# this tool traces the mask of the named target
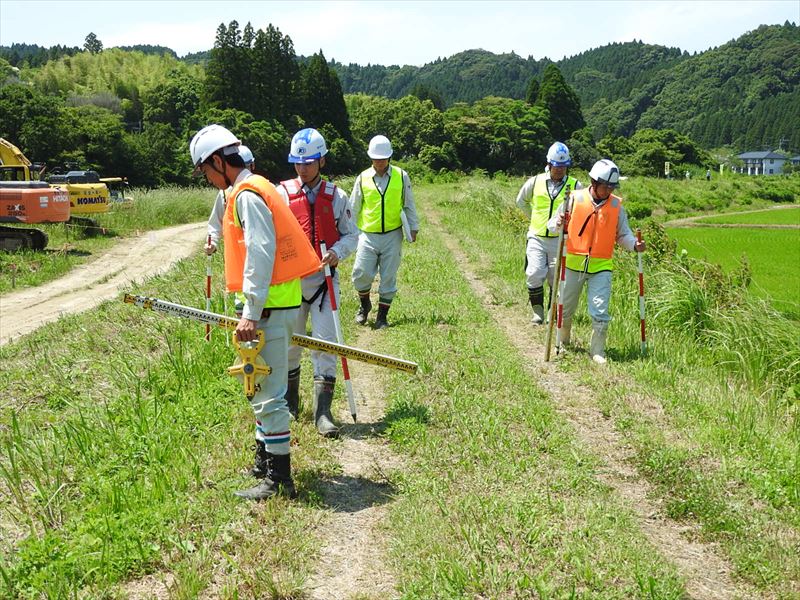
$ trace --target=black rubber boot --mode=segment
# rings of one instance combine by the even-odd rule
[[[269,469],[268,454],[264,442],[256,440],[254,466],[250,469],[250,474],[257,479],[262,479],[267,477]]]
[[[288,384],[287,391],[285,398],[290,413],[295,420],[298,419],[300,407],[299,389],[300,373],[300,367],[289,371],[287,380]]]
[[[543,286],[535,288],[528,288],[529,299],[533,312],[532,319],[532,323],[538,325],[544,323],[545,318],[544,311],[544,290]]]
[[[389,327],[387,316],[389,311],[390,305],[389,303],[379,302],[377,315],[375,323],[375,329],[384,329]]]
[[[260,501],[279,495],[290,498],[297,498],[297,493],[291,476],[290,455],[278,455],[267,453],[268,471],[268,476],[264,477],[259,484],[251,488],[234,492],[236,496],[253,501]]]
[[[364,325],[367,323],[367,319],[372,307],[369,292],[359,292],[359,298],[361,305],[356,314],[355,321],[357,324]]]
[[[315,388],[313,408],[314,420],[318,432],[325,437],[334,438],[338,437],[339,433],[339,429],[335,426],[331,412],[331,406],[334,394],[335,378],[315,378]]]

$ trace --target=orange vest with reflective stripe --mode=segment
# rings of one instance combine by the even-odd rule
[[[581,256],[581,263],[591,265],[587,272],[593,272],[610,269],[612,257],[617,235],[617,227],[622,199],[616,196],[612,195],[600,206],[596,208],[588,188],[572,192],[572,208],[568,227],[567,250],[567,267],[572,268],[575,263],[574,259],[570,262],[570,256]],[[597,263],[597,268],[592,268],[592,263]],[[585,263],[586,256],[589,262]],[[600,269],[601,264],[604,268]]]
[[[301,227],[281,196],[268,180],[258,175],[252,175],[234,186],[226,204],[223,222],[224,250],[226,285],[228,292],[242,292],[243,273],[246,256],[246,249],[243,230],[235,208],[237,196],[243,191],[248,190],[255,193],[264,200],[272,215],[277,245],[271,281],[272,286],[304,277],[319,270],[321,266],[320,262]]]

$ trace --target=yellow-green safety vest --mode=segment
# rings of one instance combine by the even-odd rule
[[[567,176],[566,181],[555,198],[551,198],[547,184],[548,178],[544,176],[537,176],[534,181],[533,193],[529,202],[532,210],[529,232],[534,235],[544,237],[557,237],[557,234],[551,234],[547,228],[547,223],[563,202],[567,185],[573,193],[577,184],[577,179],[573,177]]]
[[[404,199],[403,171],[399,168],[389,165],[389,181],[385,191],[382,195],[374,181],[376,173],[374,168],[369,168],[360,174],[361,182],[362,202],[361,209],[357,217],[357,226],[362,231],[370,233],[386,233],[400,228]]]

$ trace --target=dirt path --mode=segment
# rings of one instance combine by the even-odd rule
[[[308,598],[323,600],[336,600],[356,597],[382,599],[397,597],[394,578],[387,566],[384,527],[393,492],[388,474],[402,466],[400,459],[389,449],[387,441],[380,436],[385,408],[382,368],[360,363],[352,363],[352,380],[359,412],[359,422],[353,425],[346,401],[340,403],[338,419],[343,426],[341,440],[337,441],[334,452],[342,467],[342,474],[323,483],[322,492],[324,503],[331,509],[321,524],[322,545],[318,567],[307,584]],[[0,346],[64,315],[87,310],[116,295],[130,283],[165,272],[178,261],[198,251],[206,230],[206,223],[196,223],[150,232],[136,238],[124,240],[96,259],[75,269],[61,279],[0,298]],[[132,597],[166,597],[171,574],[164,577],[149,577],[129,583],[127,591]],[[365,348],[371,348],[380,333],[364,327],[349,344]]]
[[[43,285],[0,297],[0,346],[22,335],[29,333],[45,323],[56,320],[63,314],[70,314],[87,310],[116,295],[133,281],[139,281],[167,271],[174,263],[201,250],[199,246],[206,231],[206,222],[184,225],[148,232],[134,238],[125,239],[97,258],[74,269],[64,277]]]
[[[663,227],[679,228],[690,227],[743,228],[785,229],[800,229],[800,224],[758,224],[736,223],[714,223],[702,222],[710,215],[699,215],[695,216],[664,222]],[[757,213],[796,208],[797,204],[789,204],[766,209],[761,209],[733,212],[722,215],[718,214],[713,216],[722,216]]]
[[[393,491],[388,474],[402,467],[401,459],[391,451],[386,440],[380,437],[386,406],[382,383],[384,369],[362,363],[351,363],[351,376],[358,409],[358,423],[353,425],[346,400],[341,402],[337,416],[343,425],[341,439],[333,453],[342,466],[342,474],[322,484],[323,502],[332,509],[321,525],[322,544],[318,566],[307,585],[308,596],[313,600],[368,599],[388,599],[397,597],[393,575],[387,564],[387,550],[384,544],[387,514]],[[348,344],[363,348],[375,347],[373,342],[381,333],[365,328]]]
[[[572,424],[576,436],[583,446],[606,464],[598,477],[617,493],[637,518],[641,529],[652,545],[673,564],[684,579],[689,597],[700,600],[748,599],[761,597],[756,590],[733,580],[733,568],[722,556],[715,545],[699,542],[699,527],[672,521],[664,515],[651,486],[633,467],[633,451],[593,401],[594,393],[586,387],[576,382],[574,376],[559,371],[555,362],[544,363],[544,348],[545,330],[534,331],[527,313],[513,307],[504,307],[493,303],[491,292],[471,268],[471,263],[456,239],[445,231],[438,214],[428,212],[430,223],[440,234],[461,268],[470,285],[488,312],[492,313],[517,351],[525,357],[527,367],[534,379],[559,402],[554,402],[555,409]],[[590,369],[598,369],[586,358]]]

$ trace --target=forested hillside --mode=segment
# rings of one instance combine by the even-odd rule
[[[319,127],[329,144],[328,174],[350,174],[359,168],[368,139],[378,133],[388,135],[395,143],[395,155],[416,177],[479,169],[520,175],[538,170],[546,147],[556,138],[569,143],[575,164],[586,169],[602,155],[616,160],[627,175],[662,175],[665,161],[679,171],[717,167],[708,150],[726,145],[727,156],[766,146],[800,152],[800,38],[797,25],[764,26],[718,48],[691,56],[679,49],[634,42],[610,44],[557,62],[472,50],[419,67],[341,65],[326,60],[322,51],[310,57],[297,57],[292,40],[270,24],[263,30],[233,22],[219,25],[213,49],[178,59],[170,49],[156,45],[106,49],[94,33],[87,35],[83,50],[58,46],[48,49],[22,43],[0,48],[0,135],[13,141],[34,161],[56,166],[69,164],[127,176],[137,185],[190,182],[185,150],[193,133],[204,124],[217,121],[233,129],[254,151],[261,171],[273,178],[291,174],[285,158],[292,133],[305,126]]]
[[[640,128],[674,129],[693,138],[709,148],[729,144],[750,149],[766,146],[775,147],[783,137],[785,147],[800,148],[800,32],[797,25],[788,22],[781,26],[762,26],[722,46],[692,56],[678,49],[635,42],[611,44],[556,62],[567,83],[575,89],[595,140],[607,134],[628,136]],[[446,104],[461,101],[469,102],[490,95],[524,99],[531,78],[540,79],[549,59],[522,58],[512,53],[498,55],[482,50],[471,50],[418,67],[406,66],[367,66],[331,64],[339,74],[344,93],[364,93],[399,98],[421,85],[440,95]]]
[[[472,102],[488,96],[498,96],[523,100],[529,80],[533,77],[540,78],[545,66],[550,62],[546,59],[538,61],[531,58],[524,59],[514,53],[497,55],[483,50],[468,50],[444,59],[440,58],[422,67],[406,66],[385,66],[374,65],[360,66],[352,63],[346,66],[336,62],[330,64],[339,75],[344,93],[362,93],[398,98],[410,94],[415,87],[421,85],[437,92],[448,106],[456,102]]]

